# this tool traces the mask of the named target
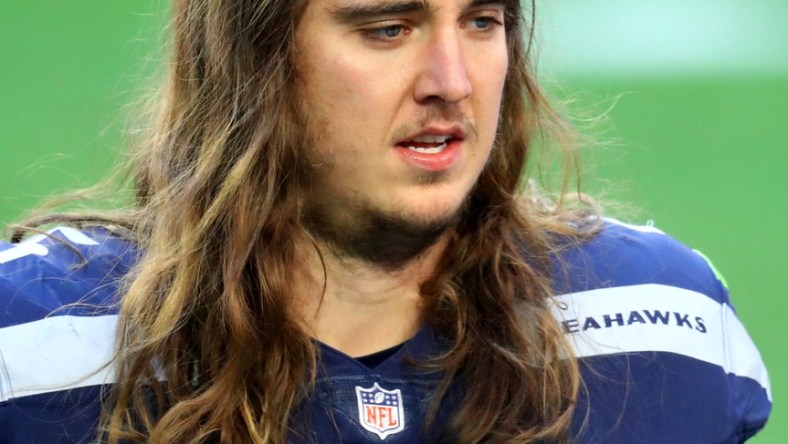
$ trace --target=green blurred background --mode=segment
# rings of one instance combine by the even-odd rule
[[[588,147],[585,161],[594,171],[587,189],[630,206],[624,214],[633,222],[655,221],[656,225],[711,257],[728,280],[740,315],[760,349],[771,374],[775,408],[768,427],[752,442],[782,444],[788,442],[788,410],[785,406],[788,363],[784,329],[788,318],[779,298],[787,287],[785,222],[788,215],[788,176],[783,170],[788,163],[788,5],[785,0],[639,0],[631,2],[608,0],[565,0],[540,4],[540,75],[555,96],[600,143]],[[0,12],[0,154],[0,223],[12,222],[48,195],[91,184],[104,176],[126,146],[122,133],[131,103],[155,84],[153,79],[160,68],[160,46],[168,5],[162,0],[112,2],[105,0],[5,0]]]

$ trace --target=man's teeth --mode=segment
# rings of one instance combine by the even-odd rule
[[[406,144],[407,148],[412,151],[427,154],[435,154],[439,153],[446,148],[451,137],[452,136],[428,135],[415,138],[411,142],[421,145],[426,144],[440,144],[436,146],[415,146]]]
[[[447,147],[447,143],[443,143],[435,147],[421,147],[409,146],[407,147],[409,150],[427,154],[434,154],[439,153]]]

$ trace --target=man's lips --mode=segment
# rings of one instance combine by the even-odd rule
[[[405,162],[421,170],[437,172],[447,170],[453,167],[459,158],[466,132],[464,126],[459,124],[441,126],[435,125],[426,127],[397,141],[395,145],[396,150]]]
[[[462,143],[462,139],[456,138],[445,138],[441,143],[437,142],[429,142],[407,141],[396,146],[396,150],[403,160],[410,165],[422,170],[436,172],[448,170],[455,164],[461,152]]]

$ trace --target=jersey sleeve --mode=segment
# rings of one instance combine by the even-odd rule
[[[736,314],[726,287],[705,258],[653,227],[639,227],[608,221],[600,234],[588,242],[564,252],[554,272],[558,277],[555,313],[579,359],[584,382],[575,425],[582,442],[631,443],[741,443],[765,426],[771,407],[771,394],[768,376],[759,353]]]
[[[111,363],[114,342],[116,289],[120,279],[129,269],[136,255],[133,248],[103,230],[84,232],[69,228],[57,228],[46,235],[34,236],[18,244],[0,243],[0,443],[9,444],[38,442],[53,443],[85,443],[94,441],[104,388],[113,378]]]
[[[722,281],[718,281],[723,301],[722,319],[726,354],[724,367],[727,369],[731,392],[731,407],[739,424],[739,433],[743,441],[754,435],[765,425],[771,411],[772,401],[770,382],[768,373],[758,350],[742,323],[738,318],[729,296],[727,289]]]

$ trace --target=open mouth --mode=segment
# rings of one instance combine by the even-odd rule
[[[447,148],[452,139],[452,136],[446,135],[424,135],[400,143],[397,145],[412,151],[424,154],[436,154],[440,153]]]
[[[449,170],[456,166],[463,150],[464,142],[464,131],[459,125],[449,127],[435,128],[425,128],[422,132],[413,134],[395,143],[396,149],[404,162],[420,170],[436,172]]]

